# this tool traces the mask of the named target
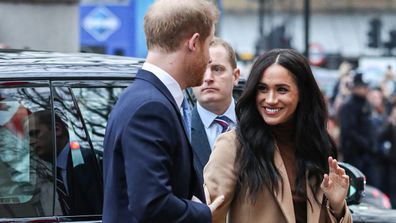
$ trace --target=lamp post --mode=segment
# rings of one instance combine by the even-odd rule
[[[304,0],[304,29],[305,33],[304,42],[305,48],[304,55],[305,55],[308,60],[309,58],[309,37],[310,25],[309,27],[310,21],[310,0]]]

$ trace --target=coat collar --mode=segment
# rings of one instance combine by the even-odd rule
[[[276,146],[274,157],[275,166],[278,169],[284,184],[282,186],[284,187],[278,192],[274,192],[275,197],[278,204],[280,208],[288,223],[295,223],[295,215],[294,211],[292,194],[289,181],[284,163],[279,151],[279,148]],[[319,222],[320,215],[321,209],[321,205],[323,196],[323,192],[324,191],[320,190],[317,196],[317,200],[321,203],[319,204],[317,203],[311,190],[309,184],[308,178],[306,178],[306,186],[307,196],[310,202],[309,202],[307,202],[307,223],[314,223]],[[312,208],[310,204],[310,203],[312,204]]]

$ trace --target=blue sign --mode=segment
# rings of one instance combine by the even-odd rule
[[[103,7],[97,7],[91,11],[83,20],[82,23],[82,27],[93,37],[97,40],[99,41],[103,41],[107,40],[109,36],[115,32],[120,26],[120,21],[117,16],[116,16],[110,11],[107,8]]]
[[[81,49],[85,52],[95,52],[136,57],[146,57],[147,51],[145,37],[143,27],[144,16],[148,8],[155,0],[82,0],[80,7],[80,43]]]

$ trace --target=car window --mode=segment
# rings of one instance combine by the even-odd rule
[[[56,141],[58,153],[56,162],[57,178],[57,192],[60,209],[55,210],[55,215],[65,215],[69,216],[78,215],[101,215],[103,198],[102,181],[101,171],[91,143],[87,129],[75,97],[70,87],[64,87],[65,84],[61,82],[54,82],[54,109],[56,117],[55,129]]]
[[[100,163],[100,167],[102,166],[103,150],[103,143],[107,121],[109,115],[114,105],[124,89],[132,82],[130,81],[119,81],[115,82],[111,81],[106,81],[100,82],[97,81],[93,82],[84,82],[84,85],[76,85],[71,87],[81,112],[96,154]]]
[[[52,166],[50,162],[41,162],[36,153],[32,151],[31,146],[30,135],[33,134],[28,126],[28,117],[34,112],[50,105],[50,90],[48,82],[26,82],[20,83],[0,82],[0,217],[18,217],[49,216],[53,214],[53,205],[52,198],[54,194],[54,190],[52,170]],[[48,141],[49,145],[53,145],[51,134],[48,134]]]
[[[102,158],[102,148],[104,132],[108,116],[116,100],[124,89],[130,82],[115,86],[109,82],[89,87],[85,84],[59,81],[52,83],[52,92],[49,82],[30,82],[18,83],[14,82],[0,83],[0,217],[35,217],[58,216],[96,216],[99,220],[102,209],[103,196],[101,168],[97,158]],[[93,84],[102,83],[97,81]]]
[[[107,120],[110,113],[114,104],[121,93],[125,87],[98,87],[94,88],[72,88],[75,95],[83,116],[86,125],[90,135],[95,150],[103,151],[103,141]]]

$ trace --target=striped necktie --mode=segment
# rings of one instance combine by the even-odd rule
[[[65,186],[63,178],[61,174],[61,168],[57,168],[57,180],[56,178],[57,186],[58,201],[59,200],[64,216],[70,214],[71,204],[71,200]]]
[[[230,119],[225,116],[218,116],[214,119],[214,123],[215,122],[221,126],[222,128],[221,133],[222,133],[226,132],[230,130],[230,126],[229,121],[230,123]]]

